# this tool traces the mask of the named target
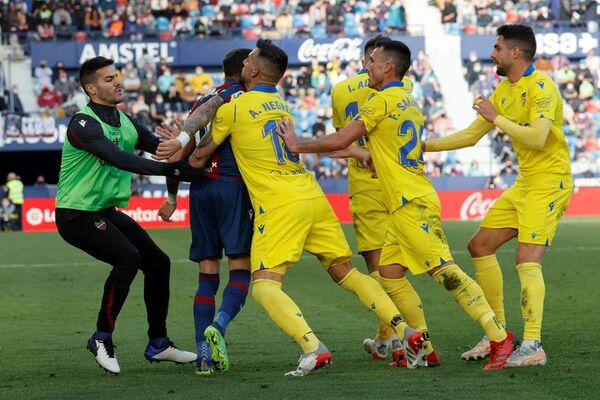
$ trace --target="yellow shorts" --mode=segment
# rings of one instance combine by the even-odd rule
[[[359,252],[363,252],[382,248],[384,243],[386,230],[388,225],[389,216],[389,212],[383,201],[383,192],[379,191],[368,191],[353,195],[350,199],[350,208]]]
[[[277,267],[283,264],[292,264],[299,260],[303,250],[315,255],[324,267],[328,268],[335,261],[345,262],[351,258],[352,252],[348,244],[340,224],[329,203],[325,196],[313,199],[297,201],[267,211],[261,214],[255,215],[253,236],[251,248],[251,266],[252,272],[259,270]]]
[[[399,264],[407,268],[414,274],[420,274],[453,260],[446,238],[441,225],[440,212],[440,203],[436,193],[416,198],[410,201],[390,214],[388,228],[380,260],[380,265]]]
[[[518,179],[513,186],[505,191],[489,210],[481,223],[482,228],[513,228],[518,230],[518,241],[522,243],[529,243],[550,246],[557,229],[558,222],[566,209],[573,191],[573,185],[571,176],[563,177],[558,176],[549,178],[544,181],[538,180],[533,183]]]

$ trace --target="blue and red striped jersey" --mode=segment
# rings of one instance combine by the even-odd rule
[[[206,177],[210,179],[231,181],[239,183],[242,179],[234,157],[229,138],[218,147],[207,163],[204,172]],[[216,95],[221,96],[228,103],[234,95],[247,91],[241,82],[234,80],[225,80],[221,85],[211,90],[211,92],[196,101],[190,113],[191,114],[200,106],[212,98]],[[199,135],[195,138],[201,138],[207,131],[208,126],[198,131]]]

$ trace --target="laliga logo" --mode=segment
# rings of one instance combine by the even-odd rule
[[[325,43],[315,44],[313,39],[308,39],[304,41],[298,50],[298,58],[300,62],[311,62],[315,56],[319,62],[326,62],[337,56],[341,61],[360,60],[361,51],[361,47],[363,40],[358,38],[352,39],[342,38],[344,39],[337,39],[330,43]]]
[[[55,214],[53,210],[36,208],[32,208],[27,211],[25,217],[27,222],[32,226],[38,226],[44,223],[50,223],[54,222]]]
[[[483,192],[474,192],[464,201],[461,207],[460,212],[460,216],[461,220],[480,219],[484,216],[496,200],[495,198],[483,199]]]

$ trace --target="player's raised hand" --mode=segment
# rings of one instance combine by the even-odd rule
[[[161,137],[161,138],[166,140],[173,139],[177,137],[181,130],[181,124],[177,121],[175,121],[175,126],[172,126],[164,122],[159,125],[156,130],[157,132]]]
[[[176,126],[175,127],[168,124],[164,123],[157,127],[157,132],[162,138],[167,139],[160,143],[155,154],[151,157],[156,160],[163,160],[168,159],[174,154],[182,148],[182,142],[176,137],[180,134],[181,125],[177,121],[175,122]]]
[[[292,153],[297,151],[296,143],[297,145],[298,138],[296,134],[293,121],[290,119],[285,119],[278,121],[278,128],[276,131],[279,136],[283,138],[288,148]]]
[[[171,204],[167,201],[165,200],[159,209],[158,214],[163,221],[167,222],[171,222],[170,218],[176,209],[176,204]]]
[[[486,98],[480,95],[474,102],[472,108],[478,112],[481,116],[489,122],[493,123],[498,114],[495,109],[493,104]]]

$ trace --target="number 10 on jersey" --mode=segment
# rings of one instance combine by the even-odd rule
[[[290,151],[286,144],[283,141],[277,133],[278,126],[276,120],[267,121],[263,127],[263,138],[270,136],[274,151],[278,164],[283,165],[288,161],[294,163],[298,163],[300,160],[299,155]]]

